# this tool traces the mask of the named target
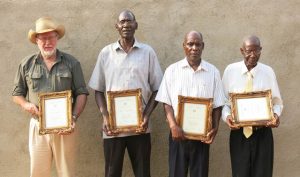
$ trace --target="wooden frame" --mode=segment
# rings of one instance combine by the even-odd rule
[[[212,129],[212,105],[213,99],[211,98],[205,98],[187,97],[179,95],[178,98],[178,111],[177,118],[176,120],[178,124],[183,130],[186,138],[188,139],[204,141],[208,140],[208,135],[207,137],[208,132]],[[202,122],[198,122],[197,117],[198,118],[203,121]],[[189,122],[189,125],[185,125],[188,124]],[[191,127],[186,127],[189,126]]]
[[[263,126],[267,125],[268,122],[276,118],[274,118],[273,110],[272,97],[271,90],[267,90],[265,91],[261,91],[245,93],[229,93],[231,105],[231,113],[233,120],[233,124],[241,127],[248,126]]]
[[[39,100],[39,113],[40,111],[39,120],[39,134],[41,135],[62,132],[71,132],[72,130],[72,94],[70,90],[66,90],[68,91],[56,92],[44,93],[40,93],[38,94]]]
[[[143,131],[140,126],[142,123],[142,95],[140,87],[139,89],[128,90],[120,91],[108,91],[107,94],[108,103],[109,119],[109,126],[112,131],[112,132],[116,133],[133,132],[137,133],[138,132],[143,132]]]

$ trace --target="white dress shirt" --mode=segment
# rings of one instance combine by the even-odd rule
[[[224,94],[220,74],[217,68],[211,64],[203,60],[201,62],[197,70],[195,72],[189,64],[186,58],[183,59],[169,66],[166,70],[156,98],[157,101],[167,104],[173,107],[175,116],[177,115],[178,99],[178,95],[194,97],[213,98],[213,108],[219,107],[224,105]]]
[[[118,41],[103,48],[100,53],[97,60],[94,70],[92,74],[88,85],[94,90],[106,93],[108,91],[118,91],[141,88],[142,90],[142,95],[143,109],[144,109],[149,100],[151,95],[153,91],[157,91],[161,82],[163,74],[157,58],[157,56],[153,49],[148,45],[138,42],[136,39],[131,50],[127,54],[122,48]],[[121,134],[117,136],[126,136],[133,135],[135,134]],[[150,132],[151,126],[149,121],[149,127],[147,132]],[[103,137],[108,138],[104,133]]]
[[[231,115],[231,106],[229,100],[229,93],[244,93],[247,80],[247,74],[248,70],[243,60],[239,62],[234,63],[227,66],[225,70],[222,78],[226,99],[225,105],[222,111],[222,119],[226,122],[227,115]],[[272,95],[273,111],[280,117],[283,107],[283,105],[280,93],[275,74],[272,68],[264,64],[258,62],[256,66],[250,71],[253,77],[253,87],[252,91],[262,91],[266,90],[271,89]]]

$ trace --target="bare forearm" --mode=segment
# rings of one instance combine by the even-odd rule
[[[167,119],[168,119],[169,124],[172,137],[173,140],[177,141],[184,140],[185,138],[184,132],[183,132],[182,128],[179,127],[176,122],[174,114],[174,110],[173,110],[172,106],[168,105],[169,104],[164,104],[164,107]]]
[[[84,109],[86,104],[87,99],[87,95],[83,94],[79,95],[76,98],[75,104],[73,110],[73,114],[75,114],[78,118]]]
[[[159,102],[155,101],[155,96],[156,98],[157,91],[154,91],[151,96],[149,100],[143,113],[143,117],[147,117],[149,118],[151,114],[157,105],[158,103]]]
[[[109,116],[107,106],[106,100],[103,92],[95,91],[95,100],[99,110],[101,113],[103,117],[107,117]]]
[[[37,116],[39,115],[39,111],[37,106],[36,105],[32,103],[27,101],[24,96],[13,96],[13,101],[17,104],[24,110],[31,114],[33,116]]]
[[[22,107],[23,107],[24,104],[28,102],[25,98],[24,96],[13,96],[13,102],[17,104]]]
[[[163,104],[164,106],[165,113],[170,127],[171,128],[177,125],[175,118],[174,111],[172,107],[173,106],[171,106],[167,104]]]
[[[214,108],[212,114],[212,122],[213,120],[212,124],[214,125],[212,125],[214,129],[215,128],[218,129],[219,125],[220,118],[222,113],[222,107],[216,107],[218,108]]]

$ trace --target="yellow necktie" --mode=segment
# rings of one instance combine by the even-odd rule
[[[253,77],[250,71],[248,71],[247,74],[247,81],[245,89],[246,92],[251,92],[253,89]],[[248,138],[252,135],[253,132],[252,127],[252,126],[246,126],[248,127],[244,127],[243,129],[243,133],[247,139]]]

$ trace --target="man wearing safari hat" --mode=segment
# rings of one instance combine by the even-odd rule
[[[80,62],[72,56],[57,49],[56,48],[58,40],[64,36],[65,32],[64,26],[60,25],[51,18],[47,17],[41,17],[36,22],[36,30],[30,30],[28,34],[29,40],[38,46],[39,52],[24,58],[20,64],[14,80],[13,97],[13,101],[30,114],[29,143],[29,147],[31,163],[31,177],[51,177],[51,169],[52,159],[54,159],[59,177],[74,177],[74,158],[76,145],[75,144],[75,122],[84,109],[88,93],[85,83],[81,67]],[[72,116],[74,120],[72,126],[74,131],[70,133],[60,132],[53,134],[39,135],[39,123],[37,118],[39,114],[38,101],[38,93],[43,92],[57,92],[66,90],[72,90],[73,101]]]

